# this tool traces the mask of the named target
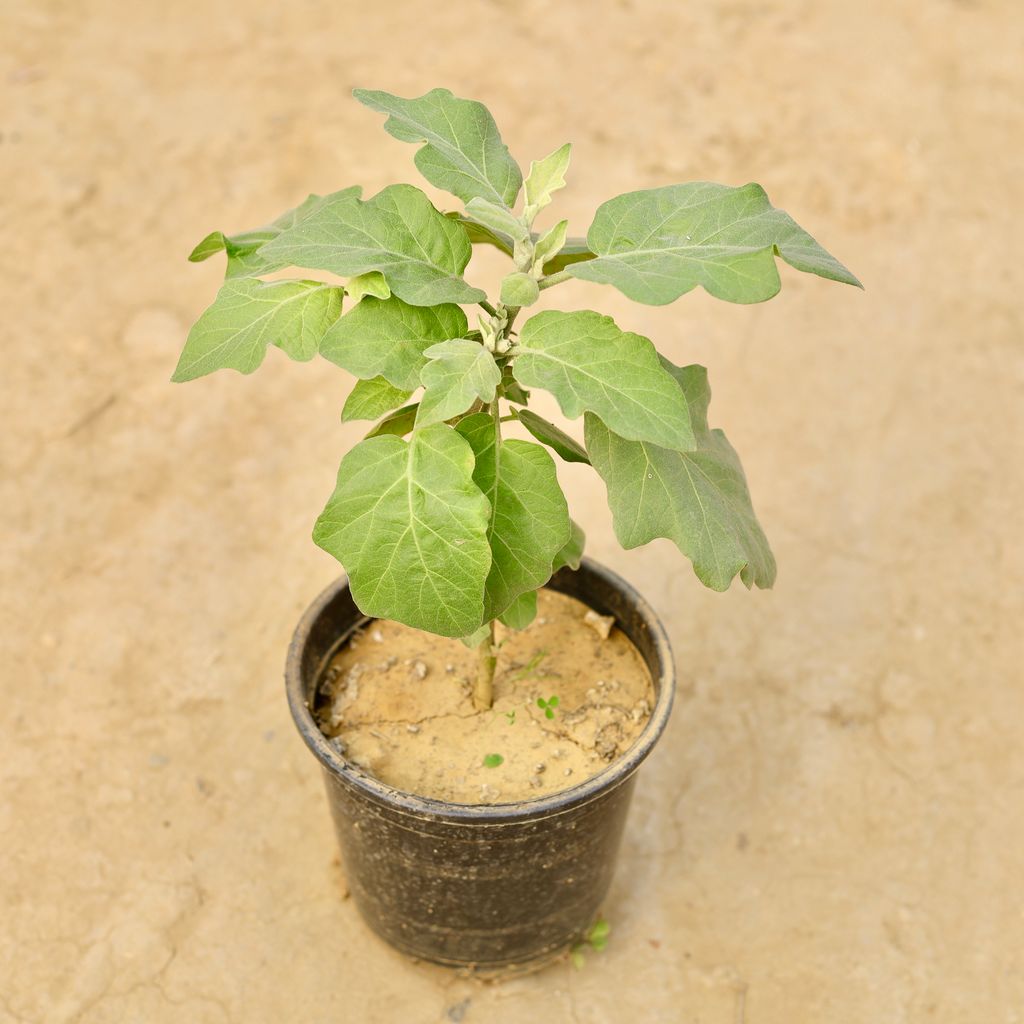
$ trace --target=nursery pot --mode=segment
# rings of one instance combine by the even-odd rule
[[[395,790],[347,761],[326,741],[311,712],[320,678],[334,654],[368,619],[355,606],[346,579],[339,579],[319,596],[299,622],[288,652],[286,682],[290,708],[303,739],[321,764],[350,892],[369,927],[402,953],[441,964],[495,970],[535,966],[565,951],[593,923],[610,884],[638,768],[661,735],[671,710],[675,679],[670,646],[661,622],[640,595],[616,574],[586,558],[578,571],[559,570],[547,587],[576,598],[602,615],[611,615],[640,652],[654,681],[656,699],[650,720],[633,746],[599,773],[564,791],[521,802],[483,805],[456,804]]]

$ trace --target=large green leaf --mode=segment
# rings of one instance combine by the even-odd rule
[[[355,98],[370,108],[389,115],[384,127],[393,136],[401,141],[426,144],[416,153],[415,164],[430,183],[450,192],[466,202],[477,196],[505,206],[513,206],[522,183],[521,171],[502,141],[492,116],[480,102],[457,98],[449,90],[437,88],[418,98],[405,99],[385,92],[359,89],[354,91]]]
[[[670,303],[699,284],[715,297],[737,303],[761,302],[774,296],[781,286],[774,256],[779,256],[796,269],[860,287],[860,281],[784,212],[772,207],[763,189],[754,183],[738,188],[699,182],[628,193],[606,202],[598,210],[588,234],[588,244],[598,259],[572,266],[568,272],[578,278],[612,285],[634,300],[653,305]]]
[[[382,273],[394,294],[414,305],[426,306],[442,303],[475,303],[486,297],[484,292],[467,284],[461,276],[473,249],[463,229],[435,209],[423,192],[410,185],[392,185],[365,202],[354,195],[341,193],[327,198],[295,226],[277,236],[258,251],[261,256],[277,263],[326,270],[347,278],[376,270]]]
[[[476,458],[473,478],[491,504],[491,520],[488,532],[493,560],[486,584],[483,622],[501,615],[522,595],[543,585],[551,576],[555,559],[570,539],[571,531],[566,500],[559,486],[553,460],[543,448],[531,442],[512,439],[499,441],[493,417],[480,413],[464,418],[456,428],[472,445]]]
[[[442,341],[463,336],[469,328],[465,314],[457,305],[445,304],[429,307],[409,305],[393,295],[390,299],[364,298],[348,313],[337,321],[320,346],[321,355],[359,377],[368,379],[381,375],[397,388],[411,392],[419,385],[421,369],[426,365],[425,349]]]
[[[746,586],[770,587],[775,580],[776,564],[763,532],[756,519],[741,464],[722,431],[707,429],[707,411],[710,395],[705,368],[695,365],[671,370],[689,404],[697,445],[694,451],[673,451],[648,444],[625,440],[614,433],[594,414],[585,417],[586,446],[593,464],[606,483],[616,536],[624,548],[638,547],[657,537],[670,538],[690,560],[700,581],[714,590],[726,590],[737,571]]]
[[[516,378],[523,386],[544,388],[555,396],[564,414],[574,419],[586,410],[597,414],[621,436],[677,449],[692,448],[694,441],[686,402],[670,374],[663,368],[655,348],[646,337],[621,331],[611,318],[591,311],[570,312],[546,311],[533,316],[523,327],[512,368]]]
[[[326,331],[341,314],[342,289],[311,281],[285,281],[269,282],[243,277],[228,281],[222,286],[214,302],[200,317],[190,331],[172,380],[178,382],[191,380],[222,368],[231,368],[246,374],[253,372],[261,363],[270,344],[278,345],[293,359],[305,361],[313,358]]]
[[[410,391],[402,390],[395,387],[381,375],[370,379],[357,380],[344,405],[341,418],[343,422],[366,419],[373,420],[403,405],[411,395]]]
[[[344,196],[358,196],[362,193],[360,187],[352,187],[328,197],[312,194],[297,207],[286,212],[265,227],[228,236],[219,231],[210,232],[195,248],[188,258],[193,262],[202,262],[221,250],[227,253],[226,277],[255,276],[279,269],[288,263],[277,263],[259,252],[260,247],[296,224],[328,198]]]
[[[517,418],[535,438],[553,449],[564,461],[590,464],[585,450],[577,441],[558,427],[526,408],[517,411]]]
[[[490,514],[488,502],[473,480],[474,456],[465,439],[447,425],[437,424],[415,432],[408,443],[395,436],[378,436],[360,442],[341,461],[335,490],[314,528],[314,541],[340,561],[348,573],[355,603],[366,615],[396,620],[415,628],[451,637],[465,637],[482,623],[484,584],[492,561],[487,536]]]
[[[494,399],[496,389],[501,379],[501,372],[490,352],[478,342],[456,338],[431,346],[424,353],[428,360],[421,373],[421,379],[425,389],[417,419],[417,428],[448,419],[466,411],[477,398],[488,403]]]

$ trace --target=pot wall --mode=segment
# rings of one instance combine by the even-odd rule
[[[654,680],[657,698],[650,722],[633,748],[597,775],[557,794],[516,804],[451,805],[394,790],[343,760],[321,734],[308,707],[321,673],[341,643],[367,620],[354,605],[344,578],[321,595],[300,623],[290,649],[286,675],[291,708],[301,734],[321,763],[344,866],[353,898],[370,927],[403,953],[444,964],[494,969],[542,962],[570,946],[595,919],[610,884],[638,767],[662,732],[670,711],[674,687],[674,672],[668,641],[658,620],[643,600],[616,575],[586,559],[579,571],[560,570],[548,586],[573,596],[602,614],[612,614],[643,656]]]

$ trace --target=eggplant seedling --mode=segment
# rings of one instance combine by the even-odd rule
[[[412,184],[392,184],[365,200],[358,185],[308,198],[264,227],[231,235],[214,230],[194,248],[193,262],[226,253],[226,279],[212,304],[192,327],[172,379],[185,382],[224,368],[251,374],[273,344],[299,362],[320,356],[359,378],[343,406],[341,419],[377,421],[339,463],[334,491],[316,522],[313,540],[345,566],[354,601],[363,613],[463,641],[479,651],[473,697],[477,709],[491,708],[496,661],[495,622],[522,629],[536,616],[538,590],[563,566],[579,567],[584,533],[571,519],[553,458],[592,466],[605,483],[616,537],[628,549],[665,537],[676,544],[705,586],[724,592],[738,574],[746,588],[772,586],[776,563],[754,512],[740,460],[721,431],[708,426],[710,387],[704,366],[672,362],[648,339],[595,310],[534,308],[554,288],[581,282],[611,286],[638,303],[660,307],[699,287],[718,300],[744,304],[766,301],[781,289],[777,258],[799,271],[859,287],[857,278],[769,199],[760,185],[670,184],[621,194],[599,205],[585,238],[570,238],[566,219],[537,227],[566,181],[572,147],[566,142],[522,172],[485,106],[437,88],[415,99],[359,88],[356,100],[387,118],[383,128],[398,140],[421,145],[414,162],[427,181],[463,201],[462,210],[441,211]],[[490,245],[509,257],[510,265],[493,296],[463,277],[475,245]],[[550,392],[567,418],[582,419],[582,442],[529,408],[532,388]],[[334,274],[345,283],[299,276],[265,278],[291,268]],[[508,422],[517,421],[533,440],[504,436]]]

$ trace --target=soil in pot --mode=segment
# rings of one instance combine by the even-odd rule
[[[438,637],[389,621],[373,621],[337,653],[325,672],[318,691],[316,718],[321,729],[345,757],[395,789],[454,803],[479,804],[519,802],[573,787],[606,767],[636,741],[648,720],[656,697],[649,673],[636,648],[619,629],[570,596],[543,589],[538,596],[538,615],[530,626],[518,632],[498,626],[499,655],[492,710],[474,711],[471,694],[477,654],[457,640]]]

